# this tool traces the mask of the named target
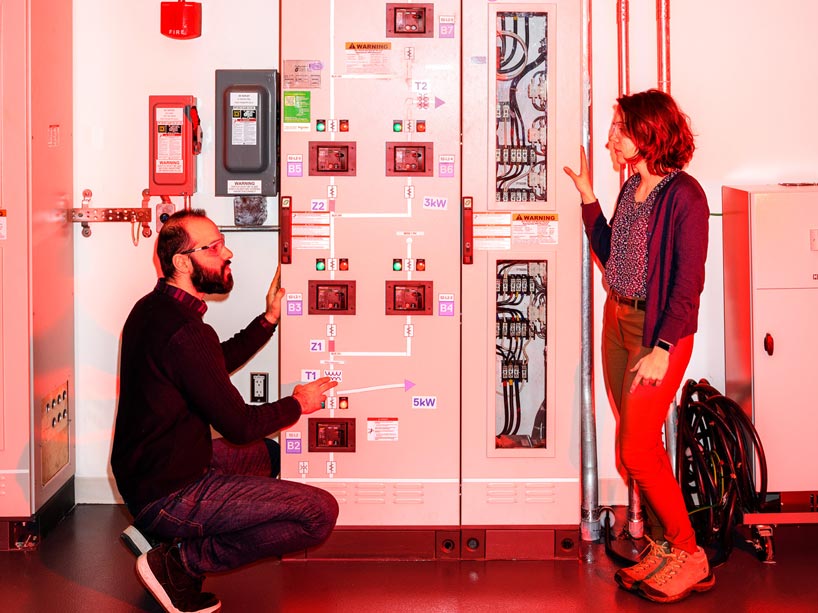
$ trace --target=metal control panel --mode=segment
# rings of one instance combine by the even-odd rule
[[[474,557],[500,555],[508,541],[495,529],[579,524],[579,412],[581,219],[574,186],[557,168],[576,164],[581,136],[580,3],[576,0],[547,3],[387,3],[363,0],[352,13],[331,0],[310,3],[282,1],[281,251],[287,292],[282,329],[282,383],[329,376],[338,381],[323,411],[304,418],[286,432],[281,476],[328,489],[340,503],[339,527],[434,526],[443,542],[462,533],[470,545],[447,550]]]
[[[291,261],[283,267],[283,285],[287,290],[282,328],[282,383],[306,381],[327,375],[339,381],[322,412],[306,416],[284,434],[282,476],[332,491],[340,505],[339,526],[457,526],[460,513],[460,241],[460,2],[390,3],[362,0],[350,11],[329,0],[308,3],[282,1],[281,136],[284,252]]]
[[[475,12],[464,18],[464,52],[463,75],[463,148],[470,153],[462,171],[469,206],[464,208],[464,226],[463,307],[463,403],[462,438],[462,521],[465,526],[503,525],[562,526],[578,524],[580,502],[579,433],[581,338],[581,219],[576,190],[560,167],[577,167],[582,121],[580,66],[581,23],[579,2],[558,1],[549,3],[489,2],[486,16]]]

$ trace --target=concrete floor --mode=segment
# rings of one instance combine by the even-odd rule
[[[426,561],[416,562],[271,560],[207,579],[204,589],[217,593],[226,612],[354,612],[493,613],[543,611],[654,611],[671,605],[673,612],[818,612],[818,525],[778,527],[775,534],[775,564],[762,563],[746,544],[739,542],[726,563],[715,570],[717,582],[713,590],[672,605],[653,604],[617,587],[612,578],[617,566],[606,554],[603,544],[584,544],[577,560],[522,561]],[[4,613],[115,613],[140,611],[159,613],[163,610],[142,587],[134,572],[134,558],[119,540],[119,532],[129,523],[124,509],[115,505],[80,505],[32,551],[0,552],[0,610]]]

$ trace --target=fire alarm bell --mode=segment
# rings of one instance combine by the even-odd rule
[[[161,2],[161,34],[176,39],[191,39],[201,36],[201,22],[202,12],[201,3],[179,0]]]

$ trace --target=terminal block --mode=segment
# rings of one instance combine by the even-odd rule
[[[495,116],[494,133],[490,138],[494,141],[495,161],[495,202],[535,202],[540,205],[548,199],[548,183],[549,153],[548,144],[549,119],[554,117],[553,109],[549,109],[549,82],[553,80],[553,58],[549,58],[549,47],[553,46],[554,31],[553,24],[549,24],[547,12],[517,11],[497,11],[497,66],[494,74],[495,84]]]
[[[546,447],[546,410],[548,338],[547,327],[548,275],[548,261],[507,260],[497,262],[495,286],[496,290],[495,373],[495,447],[504,449],[517,448]]]

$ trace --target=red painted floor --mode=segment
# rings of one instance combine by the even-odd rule
[[[674,612],[818,612],[818,526],[780,526],[775,532],[776,563],[764,564],[743,543],[734,550],[727,563],[716,569],[716,588],[670,606],[651,603],[617,588],[612,578],[617,566],[606,556],[603,544],[583,544],[582,559],[563,561],[489,561],[391,562],[363,561],[269,561],[208,579],[204,588],[219,595],[225,612],[355,612],[492,613],[546,611],[655,611],[668,606]],[[119,533],[129,522],[121,507],[110,505],[81,505],[31,552],[0,552],[0,613],[113,613],[142,611],[157,613],[162,611],[134,576],[134,558],[119,541]]]

